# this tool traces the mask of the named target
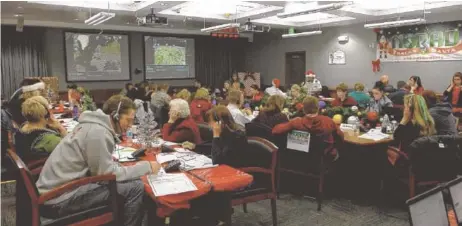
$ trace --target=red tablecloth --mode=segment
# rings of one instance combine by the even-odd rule
[[[212,168],[200,169],[189,171],[189,173],[193,174],[211,183],[214,191],[220,191],[218,192],[228,191],[232,191],[248,186],[253,180],[253,176],[231,167],[226,165],[219,165],[218,167]]]
[[[182,209],[186,209],[190,207],[189,201],[204,195],[208,193],[212,189],[219,192],[228,191],[233,191],[248,186],[253,180],[253,176],[226,165],[220,165],[220,166],[212,168],[192,170],[193,171],[184,172],[192,181],[196,186],[198,190],[191,192],[158,197],[155,197],[145,175],[141,178],[144,183],[146,192],[155,202],[159,204],[157,211],[157,215],[160,217],[166,217],[168,216],[177,210]],[[151,161],[155,161],[156,157],[156,150],[146,151],[146,156],[142,157],[143,160]]]

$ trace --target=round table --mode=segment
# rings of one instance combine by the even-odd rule
[[[379,141],[375,141],[371,139],[360,138],[360,135],[346,132],[344,134],[344,144],[340,151],[339,167],[342,175],[340,178],[341,182],[340,183],[345,189],[345,195],[354,199],[361,199],[372,200],[377,198],[382,189],[383,184],[384,170],[387,163],[387,152],[388,146],[393,140],[393,136]]]

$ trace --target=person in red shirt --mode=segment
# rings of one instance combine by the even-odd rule
[[[306,116],[295,118],[286,123],[283,123],[275,126],[271,132],[275,135],[280,135],[285,134],[293,130],[305,131],[310,133],[312,135],[320,137],[327,143],[329,144],[325,154],[330,154],[334,159],[338,159],[338,153],[336,147],[334,147],[334,144],[339,144],[343,142],[344,137],[343,133],[337,126],[331,118],[318,114],[319,110],[318,99],[312,96],[309,96],[304,99],[303,104],[303,111]]]
[[[408,83],[411,87],[411,91],[410,92],[414,94],[421,95],[423,94],[424,88],[423,88],[421,80],[419,76],[411,76],[408,81]]]
[[[205,119],[206,112],[210,110],[212,107],[212,105],[210,101],[210,96],[208,90],[205,88],[199,88],[196,92],[196,93],[193,100],[190,105],[191,113],[191,115],[195,122],[200,123],[201,123],[205,122],[204,117]]]
[[[337,97],[332,101],[331,105],[335,107],[338,106],[342,107],[346,107],[357,106],[358,105],[357,101],[353,98],[347,95],[348,90],[348,86],[344,83],[340,83],[336,88]]]
[[[188,103],[184,100],[178,98],[170,101],[170,105],[169,118],[168,123],[164,124],[162,131],[162,138],[167,141],[178,143],[182,143],[187,141],[196,144],[202,143],[198,126],[197,125],[190,115],[190,109]]]

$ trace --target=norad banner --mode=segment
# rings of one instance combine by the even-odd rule
[[[462,38],[461,40],[462,21],[455,21],[451,22],[434,24],[408,26],[404,27],[380,29],[374,29],[377,33],[377,58],[382,62],[422,61],[462,60]]]

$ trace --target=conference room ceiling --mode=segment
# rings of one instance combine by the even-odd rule
[[[335,10],[281,18],[276,15],[280,13],[299,12],[328,4],[337,3],[345,1],[249,1],[215,0],[189,1],[143,1],[123,0],[121,1],[63,1],[1,2],[1,12],[2,24],[15,24],[15,14],[23,14],[25,19],[25,25],[39,26],[64,27],[84,29],[102,29],[161,32],[168,33],[201,34],[200,29],[206,27],[232,22],[245,23],[249,18],[254,24],[269,25],[274,29],[286,29],[294,27],[300,30],[307,30],[317,27],[327,27],[376,22],[422,17],[430,18],[430,21],[440,22],[450,20],[462,20],[462,1],[435,1],[409,0],[359,0],[351,1],[351,4]],[[157,16],[167,17],[169,20],[168,25],[155,25],[141,26],[136,22],[136,18],[146,16],[152,9]],[[85,25],[84,21],[97,12],[114,12],[116,16],[103,24],[96,26]],[[451,17],[447,15],[456,15]]]

